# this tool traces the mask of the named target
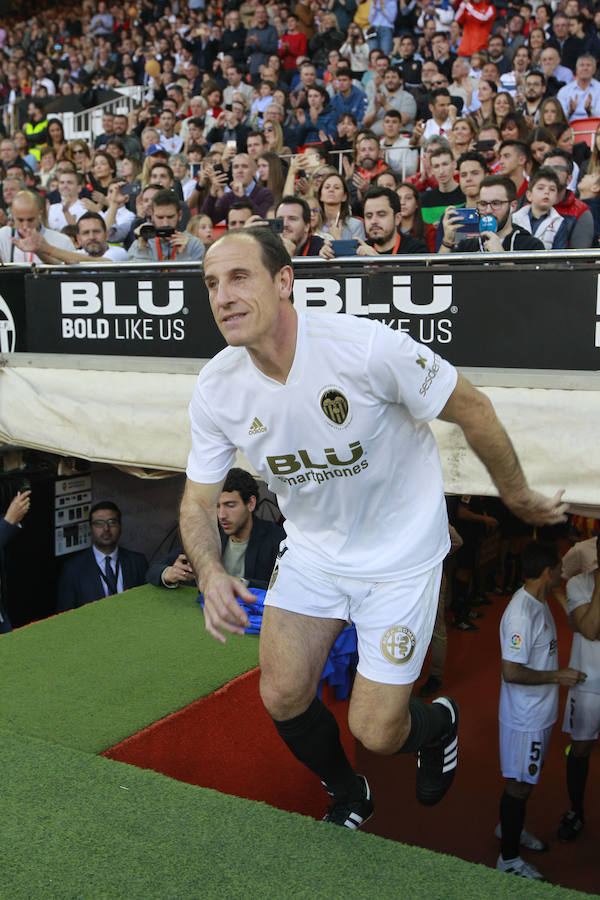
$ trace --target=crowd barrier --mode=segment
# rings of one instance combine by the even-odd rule
[[[405,331],[460,367],[511,370],[557,370],[592,374],[600,369],[600,252],[570,251],[511,255],[383,257],[373,261],[358,257],[328,262],[308,258],[295,261],[294,303],[297,309],[353,314],[379,320],[391,328]],[[146,358],[146,368],[152,370],[152,359],[211,359],[225,344],[214,324],[200,266],[188,263],[88,267],[10,266],[0,267],[0,352],[4,354],[61,354],[80,356]]]

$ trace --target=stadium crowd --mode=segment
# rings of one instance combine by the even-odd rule
[[[600,10],[587,0],[559,0],[554,4],[480,0],[451,3],[447,0],[299,0],[295,2],[141,0],[121,5],[86,0],[57,8],[47,4],[0,23],[0,92],[3,100],[1,163],[0,251],[4,262],[39,259],[72,262],[108,255],[112,259],[199,259],[217,231],[276,216],[292,255],[451,252],[455,250],[557,249],[597,247],[600,225],[600,84],[595,77],[600,45]],[[70,96],[86,107],[98,104],[99,92],[121,86],[140,86],[141,103],[132,112],[104,113],[101,135],[68,141],[58,114]],[[99,232],[91,243],[81,235],[81,216],[86,230]],[[16,201],[32,215],[15,216],[12,202]],[[24,219],[45,237],[45,248]],[[577,129],[595,133],[588,144]],[[487,219],[480,229],[476,210]],[[373,187],[381,189],[364,203]]]

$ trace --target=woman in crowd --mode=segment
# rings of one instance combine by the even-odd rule
[[[508,92],[503,91],[498,93],[497,93],[493,101],[493,110],[492,121],[500,127],[501,123],[505,116],[515,112],[515,107],[514,100]]]
[[[92,154],[88,144],[84,141],[79,139],[70,142],[68,152],[68,156],[74,164],[78,172],[82,174],[87,178],[92,166]]]
[[[302,145],[320,142],[330,136],[334,136],[336,131],[336,118],[329,106],[329,97],[326,91],[318,85],[314,85],[309,88],[307,93],[308,107],[306,111],[300,107],[296,111],[298,126],[296,138],[298,145]]]
[[[404,181],[397,190],[400,201],[401,216],[400,231],[418,238],[426,243],[432,253],[435,252],[436,229],[433,225],[424,223],[421,210],[420,195],[415,186]]]
[[[16,146],[20,157],[25,164],[29,165],[32,170],[36,171],[38,164],[36,157],[30,152],[26,134],[23,131],[19,130],[12,135],[12,139]]]
[[[536,25],[529,33],[528,38],[528,44],[531,56],[531,67],[533,68],[540,67],[540,60],[541,52],[546,42],[546,36],[543,29]]]
[[[48,139],[48,144],[54,149],[58,163],[62,159],[67,157],[69,145],[65,138],[63,126],[59,119],[53,118],[48,121],[47,131]]]
[[[500,127],[502,140],[516,140],[527,143],[529,136],[530,130],[523,114],[519,112],[514,112],[507,115],[501,120]]]
[[[223,111],[222,106],[223,94],[218,85],[214,82],[210,81],[205,86],[203,90],[203,95],[207,104],[207,109],[205,114],[204,129],[204,134],[207,135],[216,125],[217,119]]]
[[[580,166],[590,155],[590,149],[585,141],[575,143],[575,134],[571,126],[567,123],[555,123],[548,126],[548,130],[555,136],[557,148],[565,151],[569,153],[573,159],[574,165],[572,177],[568,185],[568,189],[575,189],[578,180],[580,176]]]
[[[477,129],[473,121],[468,118],[457,118],[453,124],[452,129],[449,135],[449,141],[455,158],[458,158],[462,153],[467,152],[470,148],[477,135]]]
[[[586,161],[585,159],[580,167],[579,179],[581,179],[586,173],[597,177],[600,176],[600,124],[596,130],[590,156]]]
[[[546,127],[554,123],[559,122],[567,123],[567,120],[563,108],[559,101],[554,97],[549,97],[544,100],[540,106],[539,125]]]
[[[360,80],[369,67],[369,47],[365,40],[362,29],[355,22],[351,22],[348,27],[346,35],[346,40],[340,48],[340,55],[349,60],[351,69],[355,79]]]
[[[269,151],[265,151],[257,158],[257,174],[259,184],[268,189],[272,192],[274,200],[274,205],[278,204],[281,198],[285,179],[280,159],[277,155]]]
[[[115,137],[109,140],[106,144],[106,152],[113,157],[116,167],[117,175],[121,177],[122,171],[122,162],[125,156],[125,147],[122,141],[119,138]]]
[[[531,131],[527,142],[530,150],[530,168],[529,175],[533,174],[541,164],[544,154],[556,146],[556,140],[553,134],[549,129],[542,126],[536,126]]]
[[[331,173],[324,178],[318,193],[318,197],[322,213],[323,222],[320,231],[321,235],[327,235],[333,240],[342,240],[356,238],[365,239],[365,233],[364,226],[361,220],[351,216],[348,190],[342,177],[336,173]]]
[[[92,168],[88,176],[88,181],[92,191],[92,198],[93,202],[103,208],[107,206],[108,202],[106,197],[111,180],[116,176],[116,164],[112,156],[106,152],[100,150],[95,152],[92,162]]]
[[[476,108],[472,106],[468,108],[478,128],[485,122],[493,119],[493,104],[498,91],[497,85],[493,82],[483,78],[479,80],[477,91],[477,101],[479,105],[474,104]]]
[[[268,150],[279,156],[284,155],[290,155],[291,151],[289,147],[285,146],[283,142],[283,133],[279,122],[267,120],[262,130],[265,138],[265,142]]]

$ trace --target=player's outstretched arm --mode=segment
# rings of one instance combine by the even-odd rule
[[[456,424],[462,429],[468,443],[487,468],[504,502],[518,517],[531,524],[540,525],[556,524],[564,521],[568,505],[560,501],[564,491],[559,491],[551,499],[530,489],[511,441],[496,414],[492,404],[485,394],[477,389],[459,373],[456,387],[439,416],[442,420]]]
[[[255,602],[256,598],[240,580],[229,575],[221,564],[221,545],[217,526],[216,505],[223,484],[203,485],[187,480],[180,508],[180,530],[187,557],[197,578],[200,589],[204,595],[204,615],[206,629],[211,635],[224,643],[226,639],[222,632],[241,634],[249,623],[246,615],[237,602],[236,596],[248,602]]]

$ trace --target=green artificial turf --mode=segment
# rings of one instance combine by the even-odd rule
[[[3,845],[0,891],[1,900],[135,900],[198,900],[208,898],[341,898],[393,898],[397,900],[512,900],[573,900],[590,895],[507,876],[485,867],[363,833],[352,832],[257,803],[175,781],[152,772],[4,731],[0,735],[0,770],[2,774]]]
[[[256,635],[228,636],[225,646],[206,634],[200,605],[195,602],[197,591],[186,587],[173,592],[147,585],[26,627],[2,637],[0,660],[0,726],[89,752],[99,753],[150,724],[207,695],[258,664],[258,639]]]

